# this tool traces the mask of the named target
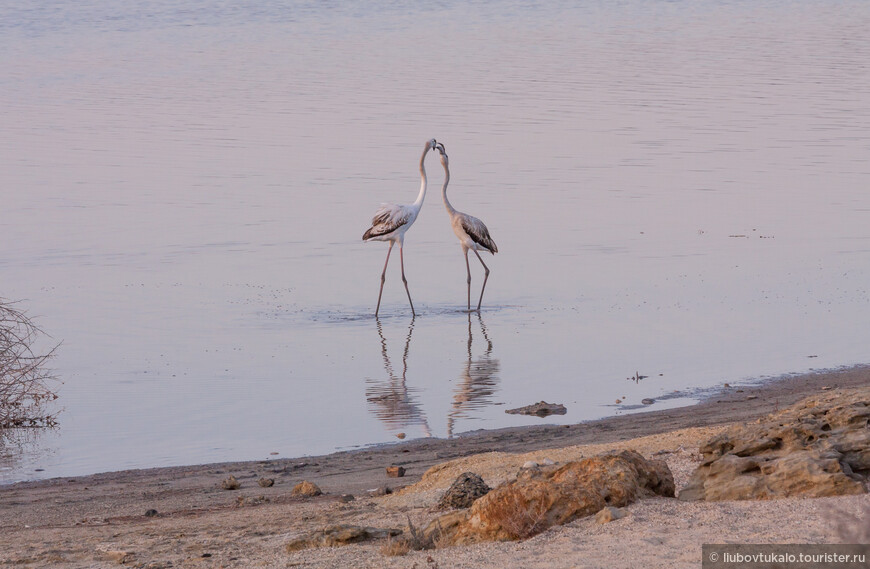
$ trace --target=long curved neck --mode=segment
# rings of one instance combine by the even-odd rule
[[[445,177],[444,182],[442,188],[442,199],[446,209],[449,214],[451,215],[455,214],[456,211],[450,203],[447,197],[447,187],[450,179],[450,175],[449,168],[447,164],[442,162],[445,172]]]
[[[427,178],[424,164],[425,158],[430,148],[428,144],[422,154],[419,167],[421,176],[421,186],[420,191],[414,205],[418,207],[421,207],[424,199],[427,187]]]

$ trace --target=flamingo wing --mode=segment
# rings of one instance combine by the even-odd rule
[[[494,254],[498,252],[497,246],[491,237],[485,224],[478,218],[468,215],[464,215],[461,220],[461,224],[463,229],[470,238],[477,244],[483,248]]]
[[[372,219],[372,226],[363,234],[363,240],[386,235],[413,221],[414,210],[408,206],[393,204],[381,204]]]

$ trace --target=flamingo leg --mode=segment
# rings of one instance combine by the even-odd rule
[[[404,271],[403,254],[403,246],[404,245],[400,244],[400,259],[402,280],[406,289],[406,291],[412,311],[412,316],[416,316],[408,286]]]
[[[470,267],[468,257],[468,248],[463,248],[464,252],[467,270],[467,286],[468,290],[467,301],[467,309],[470,313],[470,298],[471,276]]]
[[[377,318],[378,314],[383,290],[385,281],[385,277],[391,251],[395,242],[390,241],[390,245],[388,251],[383,271],[381,277],[381,281],[379,295],[375,315]]]
[[[481,291],[479,302],[477,308],[478,313],[481,307],[482,299],[488,277],[490,273],[489,269],[482,259],[478,252],[475,250],[473,251],[483,266],[485,270],[485,275]]]

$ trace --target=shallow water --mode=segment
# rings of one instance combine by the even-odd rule
[[[61,379],[59,429],[4,446],[0,482],[118,469],[313,454],[395,440],[395,435],[444,437],[479,428],[541,423],[538,418],[504,414],[504,410],[543,400],[566,404],[568,413],[545,422],[572,422],[635,410],[643,398],[657,398],[653,408],[689,404],[695,391],[721,383],[868,361],[865,336],[870,314],[870,71],[870,5],[864,2],[651,1],[559,3],[539,7],[507,2],[349,5],[156,1],[121,7],[104,0],[81,3],[58,0],[30,8],[0,7],[0,149],[3,199],[0,297],[23,300],[29,314],[62,345],[53,364]],[[485,221],[501,252],[485,259],[492,270],[481,315],[465,313],[465,264],[440,202],[441,166],[433,154],[426,159],[429,187],[424,209],[406,239],[406,270],[418,317],[412,320],[393,254],[380,321],[372,316],[387,246],[359,240],[379,202],[412,203],[420,186],[416,167],[425,139],[445,142],[450,155],[452,203]],[[472,256],[474,297],[483,273]]]

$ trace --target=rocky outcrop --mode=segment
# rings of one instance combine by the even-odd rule
[[[471,507],[474,501],[488,493],[490,488],[481,477],[474,473],[470,472],[465,472],[459,476],[442,496],[436,508],[437,510],[465,509]]]
[[[640,498],[655,495],[674,496],[674,483],[670,470],[663,461],[645,459],[637,452],[628,450],[601,455],[558,466],[524,469],[515,480],[502,485],[477,500],[467,512],[454,512],[437,518],[423,531],[429,540],[440,545],[466,544],[482,541],[498,541],[522,539],[532,536],[552,526],[566,523],[580,517],[593,515],[607,506],[622,507]]]
[[[292,552],[317,547],[335,547],[372,540],[398,536],[403,532],[398,529],[385,529],[348,525],[333,525],[293,539],[285,544],[285,551]]]
[[[699,448],[704,460],[678,497],[682,500],[725,500],[770,499],[794,496],[815,497],[864,493],[870,466],[870,387],[834,392],[811,398],[752,424],[738,425],[712,438]]]

